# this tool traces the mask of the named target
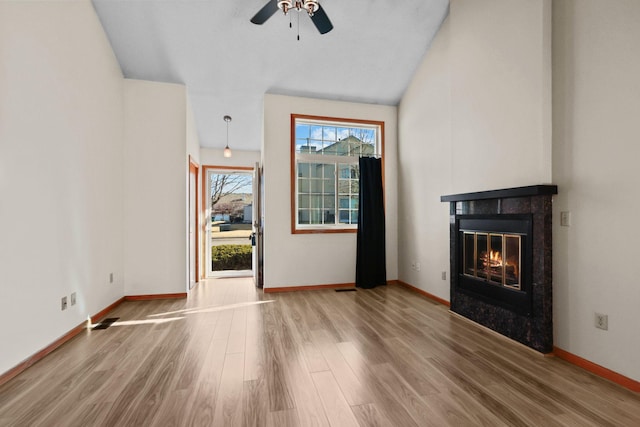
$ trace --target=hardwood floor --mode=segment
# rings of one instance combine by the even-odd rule
[[[397,285],[342,293],[329,290],[266,294],[255,289],[251,279],[217,279],[199,285],[186,300],[125,302],[108,315],[121,319],[107,330],[87,330],[0,388],[0,426],[341,426],[640,426],[640,396],[556,358],[547,358],[449,313],[448,309]]]

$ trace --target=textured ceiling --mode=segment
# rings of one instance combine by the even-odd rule
[[[394,105],[398,103],[448,10],[448,0],[324,0],[320,2],[335,28],[324,36],[319,34],[308,16],[292,11],[293,29],[289,29],[289,19],[279,11],[260,27],[249,22],[250,18],[265,4],[265,0],[92,0],[126,78],[186,84],[202,147],[223,148],[226,142],[226,124],[222,117],[227,114],[233,118],[229,128],[229,140],[232,148],[240,150],[259,150],[261,144],[263,95],[271,93],[378,104]],[[296,24],[299,17],[300,42],[296,40]]]

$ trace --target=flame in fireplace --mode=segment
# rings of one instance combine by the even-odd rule
[[[502,266],[502,259],[500,251],[495,251],[491,250],[487,256],[486,251],[481,257],[485,267],[494,268]]]
[[[489,253],[483,252],[480,258],[482,259],[483,265],[486,270],[501,268],[503,265],[503,259],[500,251],[495,251],[491,250]],[[513,276],[518,277],[518,262],[514,259],[511,258],[506,260],[504,263],[505,266]]]

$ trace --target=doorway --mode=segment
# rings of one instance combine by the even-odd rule
[[[253,167],[238,167],[234,168],[210,166],[205,166],[203,175],[205,180],[205,204],[206,244],[205,248],[207,277],[227,277],[252,276],[253,272],[252,251],[252,237],[254,217]]]

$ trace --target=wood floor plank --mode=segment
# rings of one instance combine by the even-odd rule
[[[253,380],[251,381],[244,381],[243,386],[243,396],[242,394],[243,408],[242,412],[243,418],[243,426],[248,427],[261,427],[266,426],[269,412],[267,395],[268,391],[265,382],[262,380]]]
[[[417,392],[393,369],[389,363],[377,365],[372,368],[372,372],[389,393],[397,397],[407,412],[415,421],[419,426],[441,426],[445,424],[445,420],[441,418],[437,412],[430,411],[423,399],[421,399]]]
[[[244,381],[250,381],[257,380],[264,377],[265,351],[264,335],[262,315],[260,306],[257,305],[247,308],[247,326],[245,338],[245,350]]]
[[[339,385],[341,391],[344,395],[349,405],[354,406],[373,402],[373,399],[369,391],[356,376],[336,345],[324,330],[319,330],[312,333],[316,342],[329,366]]]
[[[212,426],[241,426],[243,421],[242,408],[243,375],[244,355],[241,353],[226,354],[216,404]]]
[[[346,400],[331,371],[324,371],[322,372],[316,372],[311,374],[312,378],[328,419],[331,426],[336,427],[357,427],[358,423]]]
[[[361,427],[394,427],[394,424],[387,419],[382,412],[378,410],[375,403],[370,403],[351,407],[355,417]]]
[[[244,353],[246,342],[247,320],[247,310],[246,306],[241,308],[237,308],[233,310],[233,315],[231,323],[229,341],[227,347],[227,353]]]
[[[202,281],[186,299],[124,302],[107,316],[121,319],[106,330],[86,330],[0,388],[0,426],[209,426],[213,425],[300,426],[358,425],[363,426],[580,426],[640,426],[640,396],[557,358],[549,358],[449,312],[447,308],[397,285],[346,293],[325,290],[268,294],[256,289],[250,277]]]
[[[300,425],[297,412],[295,409],[290,409],[291,410],[276,411],[268,413],[266,427],[299,427]]]
[[[279,302],[263,306],[264,333],[263,337],[264,341],[264,373],[267,383],[270,406],[270,411],[280,411],[294,408],[294,401],[291,388],[288,384],[286,376],[286,362],[279,335],[274,314],[278,309]]]
[[[302,316],[298,302],[295,298],[288,298],[286,304],[282,304],[282,308],[284,313],[285,319],[288,323],[296,339],[299,343],[301,347],[301,351],[306,363],[309,372],[317,372],[330,370],[321,352],[313,341],[310,330],[306,327],[305,320],[307,313]]]
[[[397,425],[408,426],[418,426],[412,416],[408,413],[399,400],[399,397],[391,394],[377,378],[373,372],[370,366],[352,343],[348,342],[342,342],[337,345],[347,362],[363,384],[367,386],[373,396],[376,407],[387,415],[388,419]]]

